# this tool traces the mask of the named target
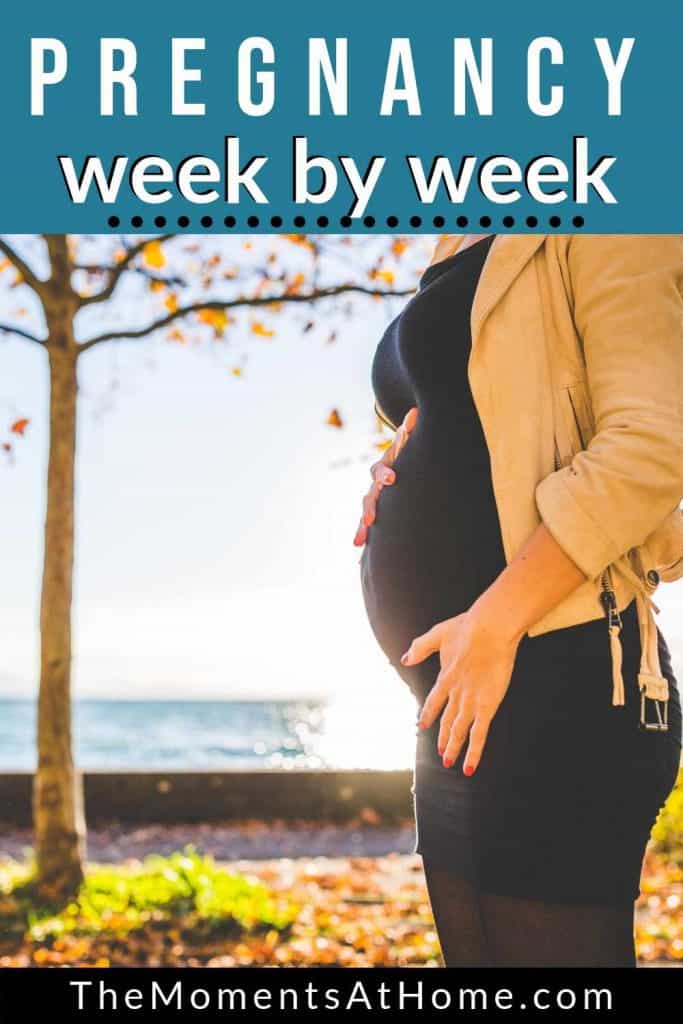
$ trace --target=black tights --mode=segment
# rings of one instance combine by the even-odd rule
[[[561,904],[497,895],[480,891],[474,884],[441,867],[432,866],[423,858],[429,896],[445,967],[636,967],[633,933],[633,903],[619,907],[584,904]]]

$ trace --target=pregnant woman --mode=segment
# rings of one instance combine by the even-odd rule
[[[656,816],[674,786],[681,755],[681,710],[667,645],[655,622],[651,594],[659,582],[683,575],[683,236],[472,235],[442,237],[415,293],[385,330],[371,368],[378,413],[396,432],[392,445],[375,465],[357,533],[365,607],[379,644],[416,699],[418,711],[413,789],[416,836],[446,966],[635,966],[633,915],[645,847]]]

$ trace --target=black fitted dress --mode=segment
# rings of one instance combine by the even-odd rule
[[[485,891],[548,901],[622,904],[638,897],[642,859],[652,825],[675,782],[681,751],[681,715],[679,697],[666,643],[659,632],[661,669],[670,682],[669,732],[657,733],[640,729],[637,677],[641,647],[634,601],[622,614],[623,671],[626,693],[626,707],[613,707],[611,665],[606,620],[598,619],[520,641],[509,689],[493,720],[480,765],[471,778],[461,772],[466,743],[452,768],[444,768],[436,748],[440,718],[427,730],[417,729],[413,789],[417,851],[426,859],[475,880]],[[382,490],[360,563],[363,592],[369,620],[382,650],[417,699],[416,715],[439,670],[438,654],[414,667],[402,667],[399,660],[412,639],[439,621],[465,611],[505,566],[487,446],[468,383],[471,303],[492,235],[426,268],[416,292],[388,327],[377,348],[371,375],[378,404],[393,424],[399,424],[410,407],[418,406],[418,422],[395,464],[396,482]]]

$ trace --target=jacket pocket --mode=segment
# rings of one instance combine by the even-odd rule
[[[576,454],[587,447],[595,431],[595,422],[585,383],[579,380],[556,390],[555,429],[555,462],[558,469],[568,465]]]

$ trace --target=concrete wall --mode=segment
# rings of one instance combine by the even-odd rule
[[[201,772],[84,772],[83,779],[87,820],[116,819],[123,821],[166,822],[217,821],[248,817],[346,820],[369,806],[383,817],[410,816],[412,812],[412,772],[408,770],[360,770],[326,771],[265,769],[253,771]],[[17,825],[29,825],[31,818],[32,772],[0,773],[0,821]]]

